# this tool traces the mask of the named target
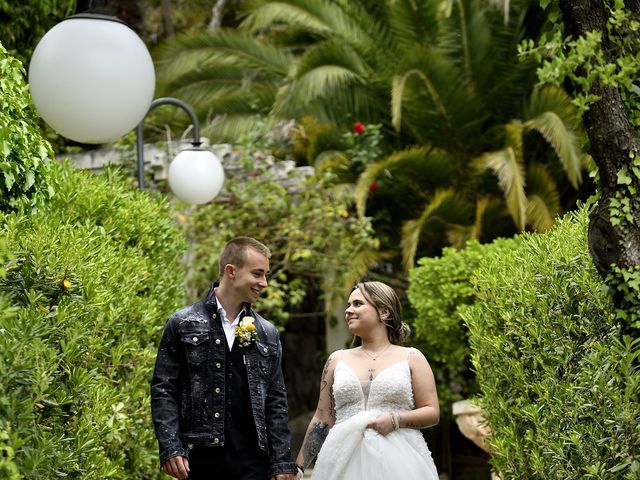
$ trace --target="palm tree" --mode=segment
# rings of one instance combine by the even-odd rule
[[[517,59],[517,44],[541,26],[530,20],[534,9],[527,0],[511,2],[508,16],[487,4],[471,0],[278,0],[257,0],[251,3],[239,31],[192,34],[169,44],[162,52],[164,87],[194,103],[200,113],[211,120],[203,131],[209,135],[237,135],[242,129],[251,128],[259,116],[274,121],[310,116],[345,130],[357,120],[382,124],[388,154],[362,171],[355,188],[359,213],[373,215],[377,229],[388,231],[389,244],[401,246],[404,267],[411,267],[417,254],[438,254],[443,244],[463,245],[470,237],[485,240],[529,228],[543,231],[561,210],[559,187],[566,179],[576,189],[581,181],[582,160],[577,141],[575,116],[565,94],[557,89],[532,90],[535,78],[534,65]],[[315,158],[325,164],[344,164],[348,157],[333,146],[328,152],[317,148]],[[380,188],[371,196],[370,186],[376,180]],[[559,159],[563,170],[560,175],[553,166]]]

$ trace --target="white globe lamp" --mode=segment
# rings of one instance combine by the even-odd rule
[[[87,13],[69,17],[49,30],[35,48],[29,67],[29,86],[34,103],[42,118],[60,135],[81,143],[96,144],[112,141],[132,130],[144,117],[148,111],[153,98],[155,86],[155,72],[151,57],[145,45],[135,32],[117,18],[104,15]]]
[[[176,156],[169,166],[168,179],[171,189],[178,199],[191,204],[200,204],[207,203],[217,196],[222,188],[224,181],[224,171],[221,163],[217,156],[209,150],[198,148],[191,148],[182,151]]]

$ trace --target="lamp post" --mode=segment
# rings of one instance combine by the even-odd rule
[[[193,110],[188,104],[181,100],[169,97],[163,97],[153,101],[150,106],[149,111],[157,106],[170,104],[182,108],[190,117],[193,127],[193,137],[192,147],[182,151],[174,158],[169,168],[169,183],[172,190],[177,197],[186,202],[197,204],[206,203],[212,200],[220,191],[224,181],[224,173],[220,160],[208,149],[199,148],[201,144],[199,122]],[[144,188],[144,164],[143,120],[136,126],[136,143],[138,184],[140,188]]]
[[[169,167],[169,181],[171,189],[178,198],[189,203],[205,203],[213,199],[221,189],[224,175],[220,162],[211,151],[200,148],[199,123],[191,108],[179,99],[163,98],[153,101],[155,85],[155,72],[153,62],[147,48],[137,34],[118,18],[90,11],[68,17],[48,31],[35,48],[29,67],[29,86],[35,106],[42,118],[60,135],[80,143],[99,144],[115,140],[137,126],[138,172],[139,187],[144,188],[142,124],[148,112],[157,105],[172,104],[181,107],[190,115],[194,128],[193,147],[178,154]],[[96,8],[101,9],[103,2],[96,2]]]

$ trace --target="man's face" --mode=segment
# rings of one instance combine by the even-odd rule
[[[245,249],[245,263],[241,268],[234,267],[233,287],[236,292],[243,302],[254,303],[259,297],[262,290],[268,286],[266,277],[270,269],[269,259],[257,251],[252,248]]]

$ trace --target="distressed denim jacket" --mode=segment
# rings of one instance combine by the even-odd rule
[[[155,431],[159,444],[161,464],[175,456],[187,456],[192,445],[207,446],[221,446],[225,444],[224,422],[225,414],[225,341],[213,332],[210,321],[220,321],[216,311],[217,305],[213,291],[215,284],[204,299],[175,313],[166,324],[159,347],[151,385],[151,408]],[[258,447],[268,453],[271,463],[268,476],[297,471],[290,449],[290,437],[286,391],[281,368],[281,346],[277,328],[246,305],[244,314],[254,317],[259,340],[246,347],[245,358],[252,410],[258,441]]]

